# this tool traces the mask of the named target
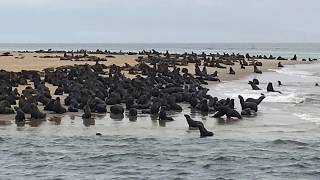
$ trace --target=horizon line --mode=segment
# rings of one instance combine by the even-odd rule
[[[0,44],[315,44],[320,43],[320,42],[0,42]]]

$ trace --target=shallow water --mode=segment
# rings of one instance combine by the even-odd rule
[[[20,127],[14,124],[0,125],[0,179],[320,179],[320,113],[319,108],[320,94],[319,87],[314,86],[314,82],[320,82],[318,71],[320,64],[289,66],[276,72],[269,72],[262,75],[253,75],[242,80],[211,85],[209,94],[220,97],[230,97],[237,98],[238,94],[248,97],[257,97],[262,93],[266,94],[266,98],[259,107],[259,111],[256,117],[246,118],[240,121],[226,121],[216,119],[193,112],[185,105],[184,112],[171,114],[176,121],[164,124],[160,124],[148,115],[140,115],[136,121],[130,121],[126,116],[122,119],[113,119],[110,114],[97,116],[93,119],[84,121],[79,115],[70,114],[60,117],[49,116],[48,120],[43,122],[39,121]],[[190,114],[194,119],[203,121],[207,128],[215,133],[215,137],[199,138],[199,131],[188,130],[183,114]],[[246,82],[254,77],[258,78],[261,83],[260,87],[265,90],[268,82],[274,82],[274,88],[284,93],[268,93],[264,90],[254,92]],[[276,80],[281,80],[284,85],[279,88],[276,84]],[[11,115],[0,119],[13,119]],[[96,136],[95,132],[100,132],[103,136]],[[237,99],[237,109],[241,108]]]

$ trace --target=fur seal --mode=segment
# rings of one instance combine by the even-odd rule
[[[37,105],[33,103],[30,104],[31,114],[31,119],[44,119],[46,116],[46,114],[42,112],[38,109]]]
[[[248,84],[250,84],[252,88],[252,90],[261,90],[256,84],[251,81],[250,80]]]
[[[283,93],[280,91],[278,91],[274,90],[273,86],[271,82],[269,82],[267,86],[267,92],[277,92],[281,94]]]
[[[240,95],[238,97],[240,100],[240,102],[242,109],[243,110],[247,108],[249,108],[254,111],[257,112],[258,110],[258,105],[256,103],[250,102],[245,102],[243,97]]]
[[[83,119],[87,119],[91,118],[91,110],[89,105],[87,104],[86,104],[83,109],[84,113],[82,116]]]
[[[241,115],[235,110],[230,108],[226,106],[220,106],[216,108],[217,112],[213,117],[217,118],[221,118],[222,116],[226,115],[229,120],[231,117],[235,117],[239,119],[242,119]]]
[[[162,121],[174,121],[172,117],[168,117],[167,115],[164,107],[161,107],[159,115],[159,120]]]
[[[234,75],[235,75],[235,72],[231,66],[229,69],[229,74]]]
[[[129,111],[129,116],[133,117],[131,116],[137,116],[138,112],[137,114],[137,109],[133,108],[132,107]]]
[[[15,119],[16,123],[26,122],[25,121],[25,114],[22,110],[21,108],[17,107],[14,109],[16,110],[16,114]]]
[[[115,105],[110,107],[110,112],[113,114],[123,114],[124,112],[124,108],[120,105]]]
[[[257,104],[258,105],[267,97],[265,95],[261,95],[258,99],[250,98],[248,98],[244,101],[247,102],[251,102]]]
[[[192,120],[190,116],[185,114],[186,115],[184,115],[186,119],[189,126],[189,130],[191,128],[198,128],[200,132],[200,137],[202,137],[213,136],[214,134],[214,133],[209,131],[205,128],[203,123],[199,121],[194,121],[193,118]]]
[[[254,73],[261,74],[262,74],[262,71],[258,69],[256,65],[254,65]]]

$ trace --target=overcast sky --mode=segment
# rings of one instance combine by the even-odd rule
[[[178,42],[182,43],[197,42],[236,42],[320,42],[320,0],[315,0],[0,0],[0,43],[17,42],[63,42],[121,43],[125,42],[152,43]]]

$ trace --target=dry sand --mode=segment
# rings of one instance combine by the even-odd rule
[[[15,72],[23,70],[36,70],[40,71],[46,68],[52,67],[56,67],[68,65],[81,64],[96,64],[92,61],[63,61],[58,58],[39,58],[42,56],[53,56],[57,55],[59,56],[63,56],[63,54],[43,53],[25,53],[11,52],[12,56],[6,56],[0,57],[0,69],[3,69],[7,71],[15,71]],[[253,73],[253,66],[247,66],[246,69],[241,69],[239,64],[237,62],[236,65],[230,66],[226,66],[226,69],[222,69],[207,67],[208,74],[212,74],[214,71],[218,71],[218,77],[223,81],[228,81],[240,79]],[[137,62],[135,61],[140,55],[114,55],[114,58],[107,58],[107,62],[101,61],[100,63],[107,65],[115,64],[121,66],[127,63],[134,66]],[[272,69],[278,69],[277,65],[279,61],[275,60],[260,60],[264,65],[257,67],[264,72],[269,71]],[[309,62],[295,61],[281,61],[283,65],[300,64]],[[194,64],[189,64],[188,68],[191,73],[194,73]],[[236,73],[235,75],[228,74],[229,71],[229,67],[232,67]],[[94,55],[105,59],[105,55]],[[202,65],[200,68],[202,69]]]

